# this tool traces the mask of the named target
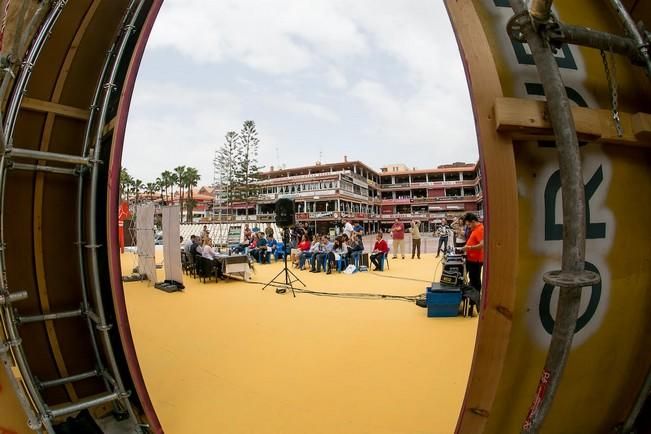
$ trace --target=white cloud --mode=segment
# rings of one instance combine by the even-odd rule
[[[325,76],[326,80],[331,87],[335,89],[342,89],[347,87],[348,81],[345,74],[338,67],[331,66],[325,71]]]
[[[356,55],[365,51],[367,47],[364,37],[351,20],[344,17],[336,2],[320,1],[299,2],[287,0],[273,1],[245,0],[204,1],[200,0],[167,0],[161,12],[151,38],[151,46],[157,48],[173,48],[199,63],[227,61],[236,61],[268,73],[278,74],[295,72],[308,68],[318,61],[316,50],[319,56],[335,57]],[[198,38],[197,29],[201,32]]]
[[[225,131],[238,128],[245,119],[256,119],[261,138],[260,160],[262,164],[305,165],[317,160],[321,151],[325,161],[340,160],[343,155],[363,160],[376,167],[391,162],[404,162],[410,166],[426,167],[458,160],[474,161],[477,157],[476,136],[464,73],[455,39],[442,2],[375,0],[314,0],[298,2],[289,0],[166,0],[152,34],[148,50],[169,56],[170,49],[177,52],[176,61],[185,67],[216,71],[209,79],[201,78],[175,85],[164,81],[165,70],[150,71],[150,81],[138,82],[128,131],[125,160],[129,168],[149,163],[142,173],[157,172],[181,164],[193,165],[212,180],[212,153],[222,142]],[[141,68],[149,68],[146,55]]]
[[[304,116],[306,115],[328,123],[337,123],[340,119],[338,114],[332,110],[322,105],[306,102],[299,99],[296,95],[290,94],[274,94],[263,99],[263,103],[269,108],[273,110],[286,112]]]
[[[149,180],[155,179],[162,171],[181,165],[197,167],[202,177],[201,183],[212,183],[212,159],[214,151],[223,141],[224,133],[241,125],[240,106],[236,97],[227,93],[184,88],[168,83],[139,83],[135,91],[125,139],[126,144],[123,159],[124,164],[134,176]]]

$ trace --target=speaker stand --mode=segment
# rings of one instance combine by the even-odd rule
[[[288,287],[290,288],[294,297],[296,297],[293,283],[298,282],[305,287],[306,286],[292,271],[288,269],[287,262],[288,251],[292,251],[289,247],[289,232],[288,228],[283,228],[283,247],[285,250],[283,257],[284,257],[284,266],[282,270],[261,289],[263,290],[274,283],[276,284],[285,285],[276,288],[276,293],[280,294],[285,293]],[[284,283],[282,279],[278,280],[284,273]]]

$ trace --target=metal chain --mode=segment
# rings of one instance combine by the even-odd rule
[[[608,83],[609,89],[611,93],[611,109],[612,117],[614,121],[617,134],[618,137],[623,137],[624,133],[618,109],[618,87],[616,75],[616,63],[612,51],[609,52],[610,56],[610,63],[604,50],[600,50],[601,57],[603,62]],[[612,72],[610,66],[610,65],[612,65]]]

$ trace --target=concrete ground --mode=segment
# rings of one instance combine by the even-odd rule
[[[446,434],[453,432],[461,405],[469,372],[476,334],[477,318],[427,318],[425,310],[410,302],[379,299],[318,296],[299,291],[295,299],[290,293],[278,295],[273,288],[261,289],[282,267],[281,262],[268,265],[257,265],[252,284],[234,280],[205,283],[186,276],[184,292],[167,294],[143,282],[125,283],[129,319],[143,373],[156,410],[166,432],[171,434],[195,432],[303,434],[307,433]],[[431,253],[418,260],[392,260],[388,272],[326,275],[294,270],[310,290],[349,294],[359,293],[405,295],[420,295],[434,276],[435,260]],[[133,254],[123,254],[123,269],[129,272],[135,261]]]

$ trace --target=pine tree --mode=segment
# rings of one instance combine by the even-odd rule
[[[228,131],[225,136],[225,142],[216,153],[213,163],[217,177],[218,186],[220,193],[220,201],[226,203],[226,213],[228,216],[233,200],[237,197],[236,192],[238,189],[237,175],[238,165],[238,154],[240,150],[240,139],[238,133],[234,131]]]
[[[240,149],[236,177],[238,185],[238,198],[245,200],[246,214],[248,218],[249,202],[251,198],[257,196],[258,191],[257,184],[260,174],[260,169],[258,162],[259,139],[257,133],[255,122],[251,120],[247,120],[243,124],[240,134]]]

